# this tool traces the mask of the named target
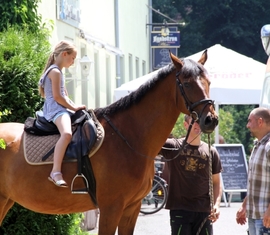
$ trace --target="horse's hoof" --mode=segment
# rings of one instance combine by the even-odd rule
[[[61,172],[54,172],[56,173],[52,173],[48,178],[49,181],[53,182],[56,186],[66,188],[68,187],[67,183],[62,179],[61,180],[57,180],[57,181],[54,179],[56,175],[61,175],[59,174],[63,175],[62,174]]]

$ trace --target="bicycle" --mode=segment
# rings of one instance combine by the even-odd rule
[[[142,202],[140,212],[144,214],[153,214],[161,210],[164,206],[167,200],[168,195],[167,186],[167,182],[162,178],[159,175],[155,174],[153,181],[152,188],[151,190],[146,197],[142,199]]]

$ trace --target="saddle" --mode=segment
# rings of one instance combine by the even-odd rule
[[[88,156],[92,148],[95,144],[97,139],[97,126],[93,119],[95,120],[94,113],[91,109],[90,112],[84,110],[80,110],[71,115],[72,135],[72,139],[66,150],[65,155],[65,159],[77,159],[78,165],[78,171],[77,175],[73,179],[71,185],[71,189],[72,193],[77,194],[85,194],[89,193],[94,201],[95,203],[95,189],[92,188],[95,187],[95,181],[90,160]],[[42,111],[36,111],[36,118],[29,117],[25,122],[24,131],[32,135],[43,136],[54,135],[58,135],[60,134],[56,125],[52,122],[48,122],[45,118]],[[73,189],[74,182],[78,178],[83,178],[87,189]],[[54,145],[42,158],[43,163],[54,151]],[[91,183],[92,190],[89,191],[89,180]]]
[[[74,159],[78,159],[79,155],[81,157],[88,155],[91,149],[96,141],[97,133],[97,129],[95,124],[91,115],[95,115],[84,110],[80,110],[71,115],[72,135],[72,139],[66,150],[65,156],[70,159],[70,158]],[[52,122],[48,122],[45,118],[42,111],[36,111],[36,118],[34,121],[33,126],[27,126],[26,124],[24,129],[26,132],[34,135],[43,136],[59,134],[57,126]],[[42,159],[44,162],[50,154],[54,152],[54,148],[53,147]]]

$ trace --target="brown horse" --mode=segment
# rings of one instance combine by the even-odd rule
[[[207,51],[205,51],[198,63],[188,59],[181,60],[171,54],[172,63],[161,69],[158,73],[154,73],[153,78],[134,92],[107,107],[95,110],[96,115],[103,126],[106,134],[101,148],[90,158],[96,181],[96,194],[98,206],[100,211],[99,226],[99,235],[114,235],[117,228],[120,235],[128,235],[133,234],[134,229],[141,205],[141,201],[151,189],[151,184],[154,174],[154,159],[165,142],[181,112],[186,114],[193,113],[198,115],[202,132],[211,133],[218,123],[218,117],[214,110],[213,102],[209,98],[209,87],[210,83],[203,65],[207,59]],[[35,166],[29,164],[24,160],[22,140],[24,125],[17,123],[1,123],[0,128],[0,138],[3,138],[7,146],[6,150],[0,148],[0,223],[15,202],[31,210],[42,213],[55,214],[63,214],[87,211],[96,208],[88,195],[71,194],[70,190],[57,187],[47,180],[52,166],[48,164]],[[72,179],[77,173],[77,164],[72,162],[64,162],[62,169],[65,179],[70,187]],[[112,128],[112,124],[117,130]]]

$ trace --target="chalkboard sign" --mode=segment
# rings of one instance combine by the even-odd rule
[[[223,191],[226,192],[242,192],[246,191],[247,187],[247,163],[244,148],[242,144],[215,144],[214,146],[217,150],[219,154],[222,164],[223,171],[221,173],[223,185]]]

